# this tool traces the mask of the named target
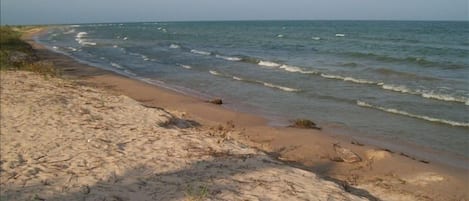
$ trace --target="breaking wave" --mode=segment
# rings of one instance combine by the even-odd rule
[[[405,116],[414,118],[428,121],[432,122],[445,124],[453,126],[464,127],[469,127],[469,123],[467,122],[459,122],[450,120],[434,118],[435,117],[429,117],[427,116],[414,114],[404,111],[391,108],[387,108],[379,106],[375,106],[365,102],[361,101],[357,101],[357,105],[363,107],[371,108],[379,110],[390,113],[397,114]]]
[[[216,71],[212,70],[210,70],[209,73],[213,75],[222,75]]]
[[[70,34],[75,33],[75,29],[71,29],[65,32],[62,33],[64,34]]]
[[[187,69],[192,69],[192,67],[188,65],[179,64],[180,67]]]
[[[193,49],[189,51],[191,52],[191,53],[203,55],[207,56],[212,54],[213,53],[204,51]]]
[[[119,69],[123,69],[125,68],[120,65],[116,63],[112,62],[110,63],[111,65],[112,66]]]
[[[299,67],[287,65],[283,64],[285,65],[281,65],[279,68],[289,72],[292,72],[306,74],[318,74],[318,72],[313,70],[307,71]]]
[[[68,47],[66,48],[74,52],[78,50],[77,49],[73,47]]]
[[[426,90],[414,90],[404,85],[383,84],[381,87],[383,89],[397,92],[409,94],[418,95],[424,98],[431,99],[439,100],[442,101],[455,102],[464,103],[465,105],[469,105],[469,98],[467,97],[456,97],[451,95],[445,94],[435,93],[434,91]]]
[[[174,44],[170,44],[169,48],[174,49],[179,49],[180,47],[180,45]]]
[[[145,61],[151,60],[147,57],[148,56],[143,55],[141,55],[141,58]]]
[[[281,64],[269,61],[265,61],[261,60],[258,62],[258,65],[262,66],[271,67],[280,67],[281,65]]]
[[[220,58],[228,61],[241,61],[242,59],[243,58],[236,57],[232,57],[219,55],[215,55],[216,58]]]
[[[210,70],[209,73],[213,75],[228,78],[230,78],[237,81],[241,81],[250,83],[259,84],[267,87],[276,89],[288,92],[297,92],[301,90],[293,88],[292,88],[274,84],[257,80],[252,80],[230,75],[223,74],[213,70]]]
[[[79,32],[78,34],[77,32],[76,38],[82,38],[84,37],[89,33],[85,32]]]
[[[78,33],[77,34],[75,40],[81,45],[89,45],[93,46],[97,44],[93,42],[90,42],[83,38],[86,38],[88,34],[87,32],[80,32]]]
[[[352,52],[346,52],[342,54],[344,54],[352,57],[359,58],[364,58],[371,59],[379,61],[392,62],[403,62],[408,63],[417,64],[421,66],[433,67],[437,67],[447,69],[457,69],[466,68],[466,66],[465,65],[457,64],[450,62],[440,62],[432,61],[422,57],[394,57],[386,55],[374,54],[374,53]]]
[[[334,79],[341,80],[343,81],[356,83],[361,84],[379,85],[383,85],[383,83],[381,82],[377,82],[364,79],[359,79],[351,77],[346,77],[337,75],[333,75],[321,73],[320,76],[329,79]]]
[[[301,90],[297,89],[296,89],[282,86],[273,84],[271,83],[256,81],[257,82],[261,83],[265,86],[278,89],[289,92],[296,92]]]

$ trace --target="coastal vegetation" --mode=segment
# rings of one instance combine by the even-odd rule
[[[20,38],[22,35],[32,29],[38,27],[34,26],[0,26],[0,70],[23,70],[35,72],[45,76],[55,76],[59,74],[58,70],[49,62],[43,61],[39,61],[35,51],[32,46]]]

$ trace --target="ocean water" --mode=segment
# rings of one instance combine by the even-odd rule
[[[73,57],[78,60],[134,78],[205,98],[222,97],[229,107],[242,111],[255,113],[265,116],[275,125],[286,125],[290,119],[307,118],[317,122],[327,130],[333,130],[346,135],[353,135],[387,147],[408,150],[426,159],[441,159],[459,166],[467,166],[469,151],[469,22],[354,21],[231,21],[227,22],[163,22],[66,25],[56,27],[36,39],[54,50]]]

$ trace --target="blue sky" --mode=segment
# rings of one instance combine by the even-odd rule
[[[283,20],[305,19],[318,20],[335,20],[339,19],[354,20],[361,19],[378,20],[468,20],[468,0],[462,0],[235,0],[108,0],[1,0],[1,24],[60,24],[104,22],[166,21],[215,20]]]

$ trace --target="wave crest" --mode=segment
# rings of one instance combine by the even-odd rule
[[[347,77],[335,75],[333,75],[321,73],[320,76],[329,79],[334,79],[341,80],[345,81],[350,82],[361,84],[379,85],[383,85],[382,84],[381,82],[377,82],[364,79],[360,79],[351,77]]]
[[[435,93],[434,91],[426,90],[414,90],[404,85],[383,84],[381,87],[383,89],[397,92],[415,95],[418,95],[424,98],[431,99],[439,100],[442,101],[455,102],[464,103],[465,105],[469,105],[469,98],[467,97],[460,97],[447,94]]]
[[[232,57],[219,55],[215,55],[216,58],[220,58],[228,61],[241,61],[242,59],[238,57]]]
[[[279,67],[282,65],[274,62],[268,61],[266,61],[260,60],[258,63],[258,65],[262,66],[271,67]]]
[[[207,56],[212,54],[213,53],[204,51],[193,49],[189,51],[191,52],[191,53],[203,55]]]
[[[116,63],[112,62],[110,63],[111,65],[112,66],[119,69],[123,69],[125,68],[120,65]]]
[[[230,78],[237,81],[241,81],[251,83],[260,84],[267,87],[277,89],[284,91],[291,92],[297,92],[301,90],[293,88],[292,88],[274,84],[272,83],[255,80],[245,79],[240,77],[223,74],[218,72],[214,70],[209,70],[209,73],[213,75],[228,78]]]
[[[192,67],[188,65],[179,64],[180,67],[187,69],[192,69]]]
[[[169,48],[174,49],[179,49],[180,47],[180,45],[174,44],[170,44]]]
[[[430,117],[422,115],[413,114],[405,111],[399,110],[392,108],[387,108],[379,106],[375,106],[371,104],[361,101],[357,101],[357,105],[363,107],[371,108],[379,110],[390,113],[397,114],[405,116],[414,118],[428,121],[432,122],[445,124],[453,126],[464,127],[469,127],[469,123],[467,122],[459,122],[450,120],[434,118],[435,117]]]

